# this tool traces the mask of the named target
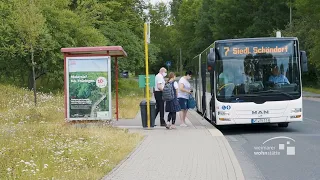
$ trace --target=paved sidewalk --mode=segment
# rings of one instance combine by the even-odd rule
[[[179,115],[177,118],[177,129],[168,130],[164,127],[157,126],[151,130],[143,130],[140,118],[140,112],[134,120],[120,120],[114,124],[115,126],[127,128],[132,132],[140,132],[146,135],[143,141],[126,160],[119,164],[116,168],[103,178],[105,180],[199,180],[243,180],[244,178],[241,168],[228,142],[221,132],[205,120],[194,111],[189,111],[187,117],[187,123],[188,127],[180,127]],[[155,121],[159,126],[159,115]]]

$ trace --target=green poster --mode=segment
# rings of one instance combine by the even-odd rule
[[[100,57],[87,57],[81,59],[77,58],[68,60],[68,116],[69,120],[106,120],[111,119],[111,99],[110,74],[109,76],[110,68],[110,64],[109,57],[102,58]]]

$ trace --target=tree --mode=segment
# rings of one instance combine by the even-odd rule
[[[12,22],[14,27],[18,32],[19,35],[23,42],[26,49],[31,53],[32,73],[33,90],[34,94],[34,99],[35,105],[37,104],[36,91],[36,83],[35,68],[36,64],[34,60],[34,53],[37,42],[38,41],[40,36],[46,33],[45,19],[38,8],[33,0],[15,0],[14,3],[14,8],[15,6],[12,16]]]
[[[170,2],[171,18],[172,22],[175,23],[179,21],[179,13],[180,5],[181,5],[183,0],[173,0]]]
[[[172,38],[170,24],[171,24],[170,17],[170,12],[168,8],[165,3],[158,3],[154,5],[150,4],[149,3],[148,12],[149,10],[148,17],[150,20],[151,42],[150,46],[151,54],[153,54],[154,55],[150,57],[150,62],[151,72],[156,73],[159,71],[160,67],[165,66],[165,62],[171,60],[173,60],[173,53],[174,45],[171,41]]]
[[[320,5],[314,0],[297,0],[293,2],[294,13],[294,18],[292,22],[292,27],[288,26],[286,28],[283,32],[284,36],[294,36],[299,38],[300,49],[306,50],[309,61],[309,72],[303,75],[304,83],[309,84],[315,85],[314,82],[318,82],[318,86],[320,83],[320,60],[319,62],[320,55],[319,50],[320,46],[319,42],[320,38],[320,26],[319,22],[320,14]]]
[[[144,66],[143,37],[143,19],[145,16],[143,12],[145,5],[142,0],[117,0],[105,1],[89,0],[85,1],[75,0],[57,0],[53,1],[49,0],[2,0],[0,3],[0,38],[1,42],[0,47],[0,65],[1,70],[0,81],[21,86],[27,86],[35,91],[35,83],[37,80],[37,85],[43,87],[48,91],[63,88],[63,76],[64,72],[63,55],[60,50],[64,47],[94,46],[119,45],[124,47],[128,54],[128,59],[119,63],[122,69],[129,69],[133,71],[140,69]],[[154,45],[150,45],[150,60],[155,61],[159,48]],[[28,84],[24,84],[26,80],[30,80]],[[26,72],[26,68],[31,69]]]
[[[177,42],[179,42],[176,46],[182,49],[183,56],[183,60],[182,64],[186,64],[189,60],[190,62],[194,56],[198,53],[195,47],[197,47],[196,42],[197,44],[197,37],[195,36],[196,28],[196,24],[199,18],[198,16],[199,14],[199,10],[201,6],[201,1],[193,0],[184,0],[180,6],[179,11],[179,15],[178,13],[179,20],[176,25],[177,25],[178,34],[176,43]]]

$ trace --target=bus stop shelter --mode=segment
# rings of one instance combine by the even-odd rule
[[[67,103],[69,99],[68,100],[67,94],[69,93],[69,89],[67,89],[67,88],[69,81],[69,74],[67,74],[68,69],[67,71],[68,64],[67,59],[74,58],[83,58],[104,57],[110,57],[110,64],[111,62],[111,58],[114,58],[115,62],[114,67],[115,65],[115,70],[116,92],[116,119],[118,120],[119,116],[118,99],[118,58],[121,57],[127,57],[127,54],[121,46],[101,46],[99,47],[82,47],[66,48],[62,48],[61,51],[64,55],[64,80],[65,102],[65,118],[69,117],[68,114]],[[109,106],[112,110],[112,105],[111,107]],[[110,116],[111,116],[112,119],[112,113]],[[110,86],[110,90],[111,92],[111,88]],[[111,69],[110,72],[108,73],[111,73]],[[110,79],[111,81],[111,76]]]

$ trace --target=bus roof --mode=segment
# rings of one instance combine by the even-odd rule
[[[192,59],[196,58],[201,54],[207,50],[215,44],[213,43],[211,44],[205,49],[200,53],[192,58]]]
[[[233,39],[217,40],[214,42],[219,43],[236,42],[249,42],[256,41],[254,42],[259,41],[271,41],[292,40],[298,40],[297,37],[279,37],[281,38],[277,37],[262,37],[258,38],[245,38]]]

